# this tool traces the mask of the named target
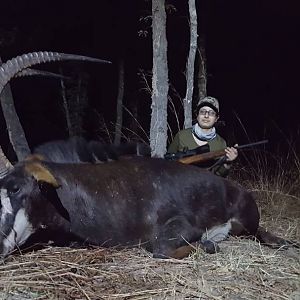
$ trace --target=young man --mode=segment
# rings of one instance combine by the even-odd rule
[[[217,134],[214,126],[219,118],[219,103],[216,98],[207,96],[199,101],[197,107],[197,123],[190,128],[179,131],[174,138],[168,149],[168,153],[175,153],[181,151],[192,150],[196,148],[200,153],[203,152],[215,151],[225,149],[226,155],[226,161],[220,165],[214,165],[217,161],[209,162],[210,166],[206,164],[200,164],[199,167],[210,167],[210,170],[217,175],[225,177],[228,175],[230,167],[228,163],[234,161],[238,155],[238,151],[233,147],[227,147],[225,140],[221,136]]]

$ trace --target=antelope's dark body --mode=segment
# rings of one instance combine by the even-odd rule
[[[35,154],[41,155],[45,161],[64,163],[79,163],[83,162],[90,163],[100,163],[114,160],[118,160],[120,156],[127,156],[131,155],[140,156],[151,156],[151,150],[149,146],[143,143],[133,142],[122,143],[118,145],[108,144],[97,141],[88,141],[82,137],[71,137],[67,140],[60,140],[47,142],[35,148],[33,152]]]
[[[141,244],[158,257],[181,257],[179,248],[188,242],[192,243],[198,241],[207,252],[214,252],[211,245],[225,238],[229,232],[236,234],[256,235],[259,224],[259,213],[253,197],[246,190],[227,180],[195,167],[158,159],[138,157],[101,164],[64,164],[30,161],[19,164],[0,182],[2,207],[6,205],[6,211],[13,210],[9,213],[1,214],[2,237],[0,233],[0,251],[5,256],[13,247],[8,248],[7,236],[13,236],[10,229],[22,227],[24,239],[20,233],[18,237],[22,244],[30,237],[42,233],[56,232],[54,239],[67,242],[73,240],[95,245],[112,246],[132,246]],[[27,229],[19,225],[19,219],[24,221]],[[53,176],[49,181],[48,175]]]

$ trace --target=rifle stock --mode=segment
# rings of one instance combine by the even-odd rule
[[[178,161],[185,164],[199,163],[222,157],[223,156],[226,154],[225,149],[222,150],[209,152],[186,157],[180,158]]]
[[[178,161],[185,164],[199,163],[203,162],[222,157],[223,156],[226,154],[225,149],[223,149],[221,150],[215,151],[199,154],[194,155],[180,158]],[[257,146],[258,145],[265,144],[269,141],[268,140],[264,140],[262,141],[256,142],[244,145],[237,146],[234,148],[239,149],[241,149],[249,147]]]

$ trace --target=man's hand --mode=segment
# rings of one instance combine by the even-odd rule
[[[226,154],[227,162],[231,162],[235,160],[238,156],[238,150],[234,147],[227,147],[225,150]],[[237,145],[238,144],[234,145],[237,146]]]

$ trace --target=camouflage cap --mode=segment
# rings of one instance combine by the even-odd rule
[[[206,106],[210,107],[211,108],[219,114],[219,103],[217,99],[213,97],[209,96],[208,96],[199,100],[199,101],[197,105],[197,113],[201,107]]]

